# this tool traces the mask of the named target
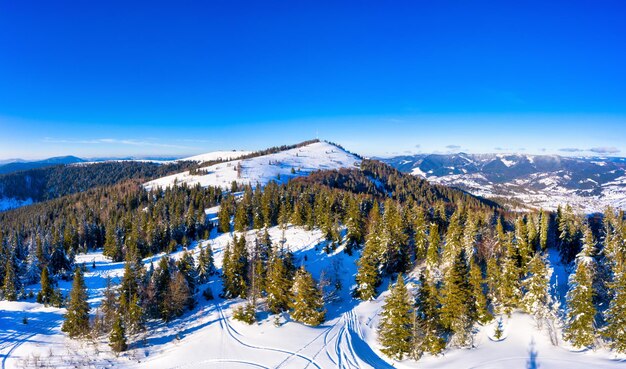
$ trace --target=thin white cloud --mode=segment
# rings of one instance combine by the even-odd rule
[[[55,143],[83,145],[98,145],[102,144],[115,145],[122,145],[144,147],[159,147],[166,148],[189,149],[198,149],[195,147],[157,142],[153,141],[134,139],[99,138],[93,139],[61,139],[46,137],[42,141],[46,143]]]
[[[568,147],[569,148],[560,148],[559,151],[564,152],[568,152],[572,153],[577,152],[581,152],[585,151],[584,149]]]
[[[600,154],[613,154],[618,153],[621,151],[615,147],[595,147],[590,149],[589,150],[589,151]]]

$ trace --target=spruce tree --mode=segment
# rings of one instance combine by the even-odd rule
[[[122,321],[122,317],[119,315],[117,315],[110,334],[109,337],[109,345],[115,353],[126,351],[127,347],[126,336],[125,329]]]
[[[527,226],[522,216],[519,216],[516,221],[515,232],[515,239],[518,252],[519,256],[519,263],[521,268],[525,269],[527,264],[532,256],[532,249],[528,239],[528,235]]]
[[[192,254],[185,250],[182,256],[177,260],[176,265],[178,270],[184,277],[187,283],[190,293],[193,294],[196,292],[196,287],[198,283],[198,277],[197,270],[195,265],[195,261]]]
[[[469,281],[471,289],[471,294],[474,305],[473,310],[475,319],[482,324],[489,322],[493,317],[488,308],[488,304],[484,289],[484,280],[480,266],[472,259],[470,259],[470,268]]]
[[[115,263],[121,261],[123,256],[116,232],[115,223],[111,222],[106,226],[105,242],[104,245],[103,255],[110,257]]]
[[[468,278],[469,272],[464,250],[461,251],[456,258],[454,264],[447,271],[444,277],[443,286],[441,290],[441,310],[440,308],[441,321],[444,328],[453,334],[455,343],[461,346],[465,346],[469,341],[473,315],[474,301],[472,300],[471,289]]]
[[[450,265],[454,262],[457,255],[460,252],[462,244],[462,234],[463,230],[461,226],[461,212],[457,209],[450,218],[450,222],[445,236],[445,245],[442,258],[444,265]]]
[[[210,243],[205,247],[200,247],[200,250],[198,260],[197,273],[200,283],[206,283],[211,275],[215,274],[215,269],[213,253]]]
[[[399,274],[396,284],[390,287],[390,291],[389,295],[386,299],[382,309],[380,322],[378,328],[378,338],[383,348],[381,350],[385,355],[398,360],[402,360],[404,356],[410,354],[413,350],[413,310],[410,296],[401,274]]]
[[[41,273],[40,281],[41,287],[40,291],[38,293],[37,298],[37,302],[47,305],[50,304],[54,295],[54,291],[52,283],[50,279],[48,269],[47,267],[43,267]]]
[[[428,235],[427,228],[424,211],[422,207],[415,206],[415,212],[413,222],[413,239],[415,254],[415,260],[418,261],[425,259],[427,250],[428,242]]]
[[[420,275],[420,285],[416,299],[416,324],[420,326],[421,337],[415,336],[414,350],[415,354],[414,357],[419,357],[424,350],[432,355],[437,355],[441,353],[445,347],[445,341],[443,337],[444,334],[439,315],[438,302],[437,300],[438,292],[435,286],[429,281],[428,272],[426,271]]]
[[[439,228],[437,223],[432,223],[429,230],[428,243],[428,247],[426,259],[427,266],[432,269],[439,265],[439,254],[440,242]]]
[[[245,237],[243,235],[240,237],[235,237],[233,243],[232,251],[229,252],[227,264],[226,262],[223,266],[224,296],[230,298],[240,297],[245,298],[247,293],[248,285],[248,254]]]
[[[103,294],[103,298],[100,306],[100,310],[103,315],[103,322],[102,327],[104,331],[109,331],[115,322],[116,319],[121,315],[119,310],[118,299],[115,291],[110,277],[107,277],[105,290]]]
[[[119,311],[124,320],[125,326],[129,331],[134,332],[142,326],[142,319],[137,317],[137,309],[141,309],[139,305],[140,281],[140,276],[139,265],[130,261],[131,258],[130,253],[127,253],[127,258],[128,260],[125,264],[124,275],[123,275],[119,290],[119,304],[118,302]],[[139,315],[143,315],[141,312]]]
[[[301,267],[296,274],[291,292],[293,297],[291,303],[291,316],[294,320],[310,326],[316,326],[324,322],[325,316],[324,304],[322,295],[310,273]]]
[[[528,265],[528,271],[525,278],[522,283],[524,294],[521,305],[527,313],[534,315],[538,322],[547,317],[548,311],[548,306],[550,298],[549,286],[550,280],[550,275],[548,271],[547,261],[537,252],[530,261]]]
[[[74,274],[74,278],[65,316],[65,320],[62,326],[62,331],[66,332],[71,338],[83,336],[89,332],[89,312],[90,308],[87,299],[87,292],[84,280],[83,272],[81,268],[77,267]]]
[[[473,213],[468,213],[466,217],[466,222],[464,226],[463,233],[463,247],[465,250],[466,254],[470,259],[475,253],[477,236],[478,234],[478,222],[476,218]]]
[[[363,217],[361,213],[360,202],[357,198],[350,200],[346,222],[347,232],[347,239],[345,252],[352,256],[353,250],[359,247],[364,241]]]
[[[218,230],[222,233],[230,233],[230,218],[231,220],[230,203],[229,198],[225,198],[227,199],[222,200],[218,214]]]
[[[511,233],[506,233],[504,245],[506,252],[501,265],[501,273],[499,277],[499,283],[496,288],[499,290],[497,294],[499,298],[498,304],[496,307],[497,312],[506,314],[510,316],[513,310],[518,307],[521,297],[521,293],[519,280],[520,276],[520,270],[518,266],[519,255],[515,246],[512,241]]]
[[[369,229],[361,256],[357,262],[358,270],[356,277],[356,293],[359,298],[364,301],[373,299],[376,295],[376,288],[380,284],[381,250],[382,248],[380,238],[381,228],[377,205],[370,211],[370,220]]]
[[[13,301],[17,300],[17,292],[19,288],[19,281],[15,269],[15,264],[13,255],[9,255],[6,261],[5,268],[5,275],[3,285],[3,290],[4,298],[8,301]]]
[[[618,353],[626,353],[626,264],[621,263],[614,266],[614,272],[613,281],[609,283],[611,298],[608,309],[604,312],[604,317],[607,323],[602,335],[607,339],[609,346]]]
[[[270,311],[275,314],[288,310],[291,299],[291,292],[292,282],[289,276],[289,273],[284,263],[278,252],[275,252],[271,260],[268,271],[266,289],[267,297],[266,301]]]
[[[544,251],[547,249],[549,237],[550,215],[547,211],[541,211],[540,229],[539,240],[541,250]]]
[[[585,231],[584,241],[582,249],[576,258],[576,270],[569,278],[569,289],[566,297],[567,303],[566,319],[564,333],[564,338],[569,341],[576,347],[593,347],[596,337],[596,326],[595,322],[596,310],[594,302],[595,291],[593,286],[593,282],[595,270],[595,262],[593,257],[595,253],[595,243],[591,230],[587,227]]]

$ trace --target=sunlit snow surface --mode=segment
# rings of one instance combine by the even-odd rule
[[[324,142],[317,142],[298,148],[287,150],[272,154],[247,159],[230,161],[213,165],[202,169],[206,174],[192,175],[188,171],[154,180],[145,184],[146,188],[167,187],[176,183],[180,184],[185,183],[189,185],[214,186],[229,188],[233,181],[243,184],[264,185],[271,181],[284,182],[293,177],[305,175],[317,170],[347,168],[353,167],[360,162],[359,158],[331,144]]]
[[[354,282],[357,255],[349,256],[341,248],[328,255],[323,250],[324,241],[320,231],[310,231],[290,226],[284,233],[285,243],[295,254],[297,265],[305,265],[317,279],[324,269],[327,275],[338,269],[342,287],[339,301],[327,305],[327,323],[313,328],[281,318],[281,327],[274,327],[274,317],[259,312],[260,323],[249,326],[231,319],[232,307],[242,302],[220,299],[221,283],[217,275],[199,289],[212,288],[216,299],[208,302],[198,295],[199,306],[171,323],[149,322],[146,334],[134,337],[131,349],[117,358],[110,352],[104,338],[97,347],[88,341],[69,340],[60,330],[64,309],[46,308],[30,299],[26,302],[0,302],[0,355],[3,368],[18,368],[27,366],[26,358],[38,356],[40,361],[56,368],[84,367],[173,368],[411,368],[599,368],[624,367],[626,363],[605,350],[574,352],[559,340],[559,347],[551,344],[547,332],[537,330],[532,317],[518,312],[505,321],[505,339],[499,342],[490,341],[489,336],[494,330],[493,324],[480,328],[475,336],[475,349],[449,349],[440,357],[425,357],[418,361],[393,362],[380,353],[376,337],[377,314],[381,309],[386,292],[371,302],[358,302],[350,297]],[[101,300],[107,275],[117,282],[123,273],[123,263],[111,263],[99,251],[77,256],[77,262],[85,262],[87,269],[85,276],[92,312]],[[212,245],[217,265],[220,268],[224,247],[232,239],[231,235],[213,232],[210,239],[200,243]],[[270,235],[275,244],[283,238],[283,230],[275,227],[270,229]],[[156,263],[162,255],[144,259],[144,264]],[[60,282],[64,294],[69,292],[71,282]],[[415,287],[416,276],[409,275],[409,287]],[[189,249],[195,256],[199,245],[195,243]],[[180,249],[171,256],[177,259],[183,253]],[[256,232],[250,231],[247,236],[251,242]],[[38,285],[25,288],[36,292]],[[27,318],[28,323],[23,325],[22,318]]]

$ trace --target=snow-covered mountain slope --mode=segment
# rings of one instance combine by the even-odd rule
[[[460,153],[445,155],[427,155],[405,156],[382,159],[400,170],[424,177],[433,182],[459,188],[483,197],[498,197],[511,200],[520,207],[554,209],[559,205],[569,203],[580,211],[589,213],[603,210],[608,205],[618,208],[626,208],[626,160],[622,158],[577,158],[552,155],[491,154],[475,155]]]
[[[229,161],[202,168],[200,173],[195,175],[187,171],[154,180],[145,184],[146,188],[164,187],[185,183],[189,185],[214,186],[229,188],[233,181],[243,184],[264,185],[271,181],[283,182],[294,177],[306,175],[314,171],[328,169],[334,169],[354,167],[360,163],[360,159],[354,155],[336,146],[326,142],[316,142],[304,146],[275,153],[246,159]]]
[[[133,345],[118,358],[112,354],[104,338],[95,343],[90,340],[71,340],[60,330],[65,310],[44,306],[31,300],[15,302],[0,301],[0,352],[3,368],[43,367],[48,368],[74,368],[78,367],[115,368],[256,368],[369,368],[542,368],[619,368],[624,366],[624,357],[617,357],[603,349],[579,352],[572,350],[560,340],[554,346],[546,329],[538,329],[530,316],[518,312],[504,322],[504,339],[493,341],[494,323],[476,328],[473,349],[449,349],[439,357],[425,356],[419,361],[405,360],[397,363],[385,357],[380,351],[376,330],[379,319],[378,315],[389,292],[384,292],[373,301],[361,302],[351,297],[358,254],[350,256],[343,252],[343,245],[328,255],[323,250],[325,241],[321,231],[290,226],[284,231],[278,227],[269,228],[269,234],[275,244],[283,240],[294,253],[296,265],[304,265],[318,280],[324,272],[327,278],[335,279],[341,286],[335,301],[327,304],[327,321],[319,327],[309,327],[289,320],[287,315],[282,316],[278,328],[274,323],[274,316],[258,313],[259,322],[249,326],[232,319],[233,308],[244,301],[217,298],[208,302],[198,294],[198,307],[171,322],[150,321],[145,334],[132,337]],[[85,282],[88,288],[92,314],[101,301],[107,275],[117,284],[123,275],[124,263],[111,262],[98,251],[77,256],[77,262],[86,264]],[[217,268],[221,268],[224,249],[233,239],[231,234],[221,234],[214,231],[209,239],[193,243],[188,250],[196,257],[201,245],[212,245]],[[221,289],[220,277],[214,275],[207,284],[200,286],[201,291],[209,287],[216,297]],[[72,283],[61,281],[59,287],[65,295],[69,292]],[[416,275],[408,275],[407,286],[413,290],[417,281]],[[144,264],[157,263],[163,253],[143,260]],[[245,233],[250,245],[254,244],[255,230]],[[36,294],[40,285],[25,286]],[[180,249],[170,255],[176,259],[183,255]]]
[[[233,160],[237,159],[242,156],[252,153],[251,151],[235,150],[230,151],[215,151],[197,155],[180,159],[177,160],[182,161],[195,161],[200,163],[204,162],[228,160]]]

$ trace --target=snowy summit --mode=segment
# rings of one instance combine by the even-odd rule
[[[246,159],[226,161],[200,169],[198,174],[192,174],[188,171],[160,178],[146,183],[146,190],[158,187],[168,187],[174,184],[186,184],[191,186],[199,184],[203,187],[210,186],[229,188],[234,181],[240,184],[264,185],[271,181],[284,182],[291,178],[305,175],[318,170],[327,170],[357,167],[361,160],[356,156],[335,145],[325,142],[315,142],[305,146]],[[207,156],[200,155],[192,158],[217,157],[208,153]]]

